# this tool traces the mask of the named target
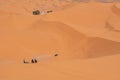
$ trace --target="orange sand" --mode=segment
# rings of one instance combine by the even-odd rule
[[[120,80],[120,41],[120,3],[99,3],[95,2],[83,3],[77,3],[66,1],[61,2],[58,0],[49,1],[51,0],[44,1],[40,0],[31,1],[33,0],[25,0],[27,1],[21,0],[22,1],[16,0],[11,0],[5,1],[1,0],[0,3],[0,38],[1,36],[0,43],[0,55],[1,53],[0,60],[0,80]],[[48,14],[40,15],[36,16],[32,15],[32,11],[37,8],[45,11],[49,10],[53,10],[53,12]],[[29,62],[33,58],[37,58],[40,62],[37,64],[23,64],[23,59],[26,58]],[[54,55],[55,53],[59,54],[56,58]]]

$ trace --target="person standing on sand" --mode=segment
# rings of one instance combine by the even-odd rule
[[[35,63],[34,58],[33,60],[32,58],[31,63]]]
[[[58,56],[58,54],[53,55],[56,56]]]
[[[27,62],[24,58],[23,63],[28,64],[30,62]]]
[[[37,60],[37,59],[34,59],[35,63],[39,62]]]

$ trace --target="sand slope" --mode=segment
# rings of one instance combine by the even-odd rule
[[[50,79],[51,80],[62,80],[60,79],[67,80],[97,80],[112,80],[114,79],[119,80],[120,78],[119,73],[120,75],[120,69],[119,71],[120,64],[119,66],[120,55],[115,55],[117,56],[107,57],[93,59],[83,60],[74,60],[58,62],[45,62],[37,64],[23,65],[25,64],[4,64],[0,65],[1,66],[0,71],[1,71],[0,78],[3,80],[14,80],[18,79],[31,80],[35,79],[37,80],[41,79],[46,80]]]
[[[116,14],[116,9],[117,5],[119,8],[119,4],[111,3],[106,3],[108,4],[102,3],[98,3],[92,2],[88,4],[86,3],[82,3],[76,4],[72,7],[63,11],[61,11],[54,13],[50,15],[47,15],[46,18],[44,17],[45,20],[52,21],[56,21],[64,23],[71,26],[72,27],[81,32],[89,36],[94,36],[108,39],[112,40],[117,41],[119,42],[120,40],[120,36],[118,32],[119,32],[120,28],[120,24],[119,24],[120,22],[118,14],[119,14],[119,10],[117,7],[117,12]],[[112,32],[105,28],[108,21],[110,25],[116,29],[112,31]],[[115,9],[113,9],[114,5],[116,5]],[[114,35],[114,39],[113,37]]]
[[[119,74],[120,74],[119,64],[120,58],[120,36],[119,31],[120,27],[119,12],[119,4],[109,3],[108,4],[91,2],[89,3],[74,3],[74,4],[67,2],[61,2],[65,5],[72,4],[72,5],[63,8],[59,2],[59,0],[54,0],[53,2],[49,0],[47,3],[43,1],[44,2],[39,2],[39,0],[34,0],[37,2],[33,2],[32,0],[21,1],[17,0],[9,0],[7,1],[1,1],[0,10],[0,67],[0,80],[17,80],[15,79],[22,80],[41,80],[39,79],[46,80],[120,80]],[[57,11],[49,14],[36,16],[32,15],[31,12],[34,8],[45,9],[45,10],[50,6],[49,10],[52,9]],[[23,64],[23,60],[25,57],[28,62],[33,58],[37,58],[40,62],[37,64]],[[43,4],[47,5],[45,8],[38,6]],[[57,6],[60,10],[54,6],[53,8],[54,3],[58,3]],[[55,57],[53,55],[57,53],[60,56]]]
[[[73,28],[65,24],[57,22],[47,22],[39,19],[32,16],[28,18],[29,17],[20,16],[13,16],[12,18],[11,16],[11,21],[9,21],[9,27],[5,25],[4,24],[2,28],[1,26],[1,41],[0,39],[1,44],[0,46],[1,46],[0,50],[2,55],[1,58],[4,59],[22,59],[25,57],[34,57],[42,55],[40,54],[51,55],[51,56],[54,55],[56,53],[60,54],[60,59],[76,59],[93,57],[97,57],[109,55],[119,54],[120,50],[120,43],[105,39],[96,37],[97,38],[92,37],[89,37],[79,32]],[[19,21],[19,23],[15,22],[14,24],[14,18],[18,20],[15,21]],[[24,21],[22,21],[20,20],[24,17]],[[20,26],[23,25],[22,27]],[[7,17],[6,19],[8,19]],[[14,53],[14,57],[13,55]],[[29,23],[31,24],[28,24]],[[18,25],[19,24],[21,25]],[[13,54],[10,54],[11,53]]]

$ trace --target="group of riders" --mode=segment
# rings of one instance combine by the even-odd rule
[[[31,63],[38,63],[38,60],[36,59],[31,59]],[[23,62],[23,63],[28,64],[30,63],[24,59]]]
[[[34,59],[31,59],[31,64],[32,63],[38,63],[38,60],[36,58],[32,58]],[[29,64],[30,62],[26,61],[26,59],[24,59],[23,62],[25,64]],[[54,56],[58,56],[58,54],[54,54]]]

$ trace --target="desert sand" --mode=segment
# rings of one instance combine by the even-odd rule
[[[83,2],[76,1],[76,2],[69,0],[30,0],[1,0],[0,3],[0,80],[120,80],[120,2],[105,3],[97,2],[92,1],[88,2],[87,1]],[[38,10],[45,11],[52,10],[53,12],[40,15],[33,15],[32,12],[34,10]],[[30,62],[32,58],[36,58],[39,62],[35,64],[29,63],[31,64],[23,64],[23,58]],[[58,54],[58,57],[53,55]]]

